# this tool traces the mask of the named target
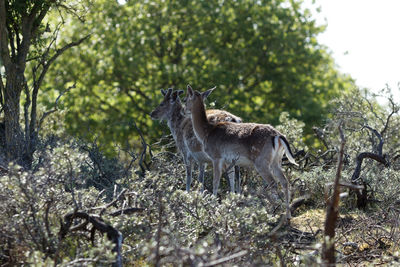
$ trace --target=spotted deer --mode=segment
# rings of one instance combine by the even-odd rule
[[[164,98],[160,104],[152,111],[150,115],[153,119],[162,120],[166,120],[169,128],[175,141],[176,145],[182,156],[185,165],[186,173],[186,191],[188,191],[189,193],[192,180],[192,168],[194,161],[198,163],[199,167],[199,174],[198,178],[202,185],[202,190],[204,190],[204,174],[206,163],[211,163],[210,159],[204,151],[201,143],[194,134],[192,123],[190,117],[185,116],[184,109],[179,97],[183,92],[182,90],[174,91],[170,89],[167,90],[160,90],[164,97]],[[210,123],[214,123],[220,121],[229,121],[238,123],[242,121],[240,118],[228,112],[221,110],[207,110],[207,116],[210,120]],[[239,169],[235,168],[235,172],[228,172],[231,192],[235,192],[235,176],[239,178]],[[202,99],[206,99],[213,89],[209,89],[201,94]],[[240,178],[237,187],[237,191],[240,192]]]
[[[280,183],[285,196],[286,212],[286,218],[290,220],[291,216],[289,207],[290,201],[290,193],[289,184],[283,173],[281,166],[282,157],[285,153],[288,159],[292,164],[297,165],[294,159],[288,142],[284,135],[269,124],[243,123],[221,122],[213,124],[208,121],[201,92],[195,91],[188,85],[187,88],[186,113],[191,115],[194,132],[203,145],[204,152],[210,157],[213,165],[213,194],[217,195],[221,175],[224,169],[228,165],[234,161],[239,166],[247,166],[254,167],[256,170],[268,184],[273,184],[275,181]]]

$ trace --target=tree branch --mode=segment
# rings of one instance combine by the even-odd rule
[[[101,216],[103,215],[107,208],[108,208],[113,205],[124,196],[124,195],[127,190],[125,189],[123,189],[117,197],[112,201],[107,204],[101,208],[100,215]]]
[[[395,104],[392,98],[394,96],[392,96],[388,98],[388,99],[391,105],[391,112],[388,116],[386,120],[386,122],[382,131],[381,130],[381,135],[383,135],[386,131],[388,128],[390,121],[391,117],[395,114],[399,112],[399,106]]]
[[[0,72],[0,102],[1,108],[0,113],[2,112],[4,105],[4,100],[3,95],[5,91],[5,89],[2,76]]]
[[[368,152],[362,152],[357,156],[356,163],[357,164],[352,176],[351,181],[354,183],[356,183],[360,175],[362,165],[363,161],[365,158],[369,158],[374,160],[380,163],[385,165],[386,167],[389,166],[389,162],[382,156],[378,155],[374,153]]]
[[[93,225],[94,229],[99,231],[102,233],[106,233],[109,240],[113,242],[115,246],[112,251],[116,252],[117,256],[116,260],[113,266],[122,266],[122,258],[121,254],[122,246],[122,241],[123,237],[121,233],[115,228],[110,225],[105,223],[101,218],[95,215],[89,214],[83,211],[77,211],[75,212],[69,213],[64,216],[64,223],[62,223],[61,228],[59,232],[59,236],[60,240],[64,239],[66,235],[70,232],[72,224],[74,219],[81,219],[85,220]]]
[[[45,112],[42,116],[39,121],[38,126],[37,132],[39,132],[41,128],[42,124],[44,121],[46,117],[55,112],[58,110],[58,104],[59,100],[64,94],[68,92],[72,89],[76,87],[76,83],[73,84],[73,85],[69,87],[65,90],[59,94],[59,95],[56,99],[53,109]]]
[[[325,238],[330,237],[326,239],[323,245],[323,252],[322,259],[328,266],[332,265],[332,266],[336,264],[335,255],[334,242],[336,222],[337,220],[339,211],[338,211],[340,196],[340,180],[343,163],[344,148],[346,141],[342,129],[342,121],[339,126],[339,130],[341,142],[340,146],[339,155],[336,174],[334,184],[334,189],[332,199],[330,203],[328,203],[326,214],[325,225]]]
[[[138,132],[140,136],[143,149],[140,155],[139,166],[140,166],[142,171],[142,175],[144,175],[145,171],[148,170],[149,170],[149,166],[146,162],[145,159],[147,148],[149,149],[149,153],[151,158],[153,157],[151,149],[147,143],[146,142],[141,131],[138,127],[135,121],[133,121],[133,124],[135,128]]]
[[[29,122],[29,108],[31,104],[31,100],[30,95],[29,88],[26,80],[24,76],[23,86],[26,97],[26,101],[24,104],[24,110],[25,128],[25,137],[27,142],[26,143],[29,147],[30,141],[30,137],[31,137],[30,133]]]
[[[5,4],[6,0],[0,0],[0,56],[7,71],[11,62],[11,56],[10,58],[8,43],[7,44],[8,37],[6,15],[6,8]]]
[[[124,214],[128,215],[133,213],[140,212],[146,210],[143,208],[139,208],[134,207],[130,208],[127,208],[118,210],[108,214],[109,215],[114,217],[117,216]]]
[[[375,134],[379,140],[379,143],[377,147],[377,151],[379,156],[382,156],[382,152],[384,141],[381,134],[375,129],[367,125],[364,125],[363,128],[366,128]]]
[[[18,32],[15,28],[15,25],[14,28],[11,28],[11,25],[9,24],[7,25],[6,25],[9,37],[8,35],[8,39],[11,51],[11,58],[15,58],[16,52],[14,41],[14,35],[16,36],[17,48],[19,45],[19,41],[20,41],[18,37]],[[14,31],[15,33],[12,32]]]
[[[43,65],[43,69],[38,79],[36,87],[40,88],[42,82],[51,64],[61,55],[67,50],[72,47],[80,45],[81,43],[90,37],[90,34],[76,41],[72,42],[69,43],[60,49],[57,49],[55,54]]]
[[[46,62],[48,63],[43,64],[43,68],[41,73],[38,79],[34,81],[34,86],[32,94],[32,102],[31,115],[30,128],[33,132],[36,126],[37,108],[37,100],[38,92],[40,88],[44,78],[51,64],[63,53],[68,49],[72,47],[77,46],[87,39],[91,35],[88,35],[76,41],[72,42],[57,50],[55,54]]]
[[[237,258],[245,256],[248,252],[247,250],[243,250],[241,251],[228,256],[215,260],[212,261],[204,264],[200,264],[200,266],[209,267],[219,265],[221,265],[226,262]]]

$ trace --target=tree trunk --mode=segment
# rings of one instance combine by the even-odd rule
[[[7,79],[4,95],[4,113],[5,135],[5,145],[7,160],[10,161],[16,161],[20,164],[24,163],[23,162],[24,144],[24,138],[21,127],[19,122],[20,116],[20,100],[24,77],[22,72],[15,67],[15,65],[6,73]]]

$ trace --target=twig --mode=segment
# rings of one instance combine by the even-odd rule
[[[60,93],[58,97],[57,97],[55,102],[54,107],[53,109],[45,112],[44,113],[40,119],[39,122],[38,126],[38,130],[37,131],[39,132],[41,128],[42,124],[46,117],[47,117],[51,114],[57,111],[58,109],[58,104],[59,100],[63,95],[71,90],[71,89],[76,88],[76,83],[75,81],[73,85],[68,87],[67,89]]]
[[[112,201],[102,207],[100,212],[99,215],[102,216],[106,210],[108,208],[113,205],[123,196],[124,196],[124,195],[127,190],[128,189],[123,189],[119,195]]]
[[[149,153],[151,158],[153,157],[153,155],[150,147],[146,142],[141,131],[138,127],[135,121],[133,121],[133,125],[138,132],[141,139],[141,141],[143,149],[140,155],[139,163],[138,163],[142,171],[142,175],[144,175],[145,171],[148,170],[149,170],[149,165],[145,162],[145,158],[147,149],[149,149]]]
[[[45,226],[47,233],[48,237],[51,238],[53,237],[52,233],[50,229],[49,222],[49,213],[51,205],[53,201],[52,197],[51,199],[47,200],[46,204],[45,213]]]
[[[98,201],[99,201],[99,200],[101,196],[106,190],[104,188],[103,190],[99,192],[97,196],[93,205],[94,206],[96,206]]]
[[[109,213],[109,215],[114,217],[117,216],[124,214],[126,214],[126,215],[134,213],[143,211],[146,209],[142,208],[139,208],[134,207],[130,208],[127,208],[115,211],[111,213]]]
[[[156,267],[160,266],[160,262],[161,258],[160,253],[161,232],[162,228],[162,220],[163,212],[162,197],[160,192],[158,195],[159,208],[158,213],[158,226],[156,235],[156,239],[155,258],[155,265]]]
[[[222,264],[229,261],[237,258],[242,257],[247,254],[248,254],[248,251],[246,250],[242,250],[242,251],[235,253],[226,257],[221,258],[204,264],[199,264],[199,266],[201,266],[208,267]]]

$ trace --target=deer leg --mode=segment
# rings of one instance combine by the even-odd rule
[[[199,163],[199,174],[198,179],[201,184],[201,192],[204,192],[204,176],[206,165],[205,163]]]
[[[184,156],[184,161],[186,172],[186,191],[189,192],[190,192],[190,190],[192,179],[192,160],[185,157]]]
[[[285,197],[286,211],[286,215],[287,219],[290,219],[291,217],[290,206],[290,197],[291,199],[290,192],[290,186],[286,177],[285,177],[281,168],[279,165],[275,165],[273,168],[274,175],[277,177],[282,187]]]
[[[236,166],[234,167],[235,171],[235,178],[237,181],[237,186],[236,191],[239,195],[241,192],[241,182],[240,171],[240,167],[238,166]]]
[[[271,192],[271,196],[267,198],[270,202],[274,202],[276,203],[279,198],[278,193],[276,182],[274,177],[269,167],[267,166],[256,166],[256,169],[257,171],[263,179],[263,180],[267,185]]]
[[[235,191],[235,173],[233,169],[231,167],[228,171],[227,169],[227,177],[228,175],[231,191],[231,193],[234,193]]]
[[[220,182],[220,178],[222,174],[223,161],[220,159],[218,159],[213,161],[213,193],[216,197],[217,195],[218,189]]]

